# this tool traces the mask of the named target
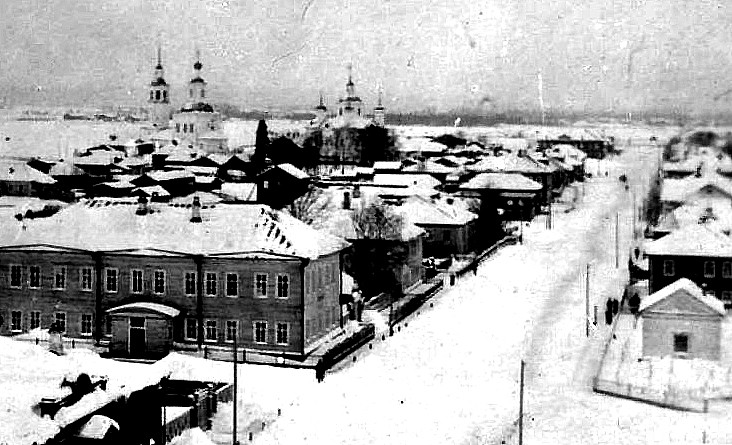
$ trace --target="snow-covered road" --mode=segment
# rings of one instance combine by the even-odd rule
[[[612,166],[608,177],[596,179],[587,184],[583,203],[571,213],[556,212],[554,229],[548,232],[541,221],[525,230],[525,244],[506,248],[479,267],[477,276],[470,275],[436,299],[434,307],[409,320],[394,337],[375,341],[373,350],[360,352],[357,363],[328,375],[323,383],[305,384],[280,418],[255,438],[258,444],[292,443],[347,444],[396,443],[496,443],[517,413],[519,359],[527,359],[527,438],[532,434],[544,444],[544,427],[536,427],[540,420],[550,423],[560,413],[577,407],[563,405],[566,392],[586,392],[587,367],[584,352],[602,340],[599,331],[588,341],[584,335],[584,265],[590,260],[593,303],[603,308],[607,295],[620,296],[620,274],[614,264],[614,228],[616,208],[621,214],[621,270],[625,264],[629,243],[630,199],[616,178],[624,168]],[[638,150],[623,156],[631,177],[644,168]],[[601,396],[588,395],[600,406]],[[645,158],[655,161],[655,154],[649,151]]]

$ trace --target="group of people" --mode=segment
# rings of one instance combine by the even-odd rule
[[[620,307],[620,303],[618,299],[614,298],[608,298],[606,303],[605,320],[607,325],[612,324],[613,319],[615,315],[619,312]]]

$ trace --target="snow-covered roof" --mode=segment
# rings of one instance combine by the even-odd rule
[[[84,171],[69,162],[61,161],[55,164],[50,168],[49,173],[50,176],[60,176],[79,175],[83,175]]]
[[[134,156],[130,156],[132,157],[127,157],[118,163],[121,166],[128,167],[138,167],[150,164],[145,158]]]
[[[700,165],[701,161],[698,159],[691,158],[680,162],[663,162],[663,171],[679,172],[683,172],[694,173]]]
[[[166,305],[152,302],[135,302],[131,303],[125,304],[106,310],[110,314],[115,314],[127,312],[143,311],[148,312],[154,312],[168,317],[173,318],[180,314],[180,310]]]
[[[408,172],[423,172],[433,174],[447,174],[451,173],[457,169],[454,167],[449,167],[445,165],[428,160],[428,161],[423,162],[405,167],[401,171]]]
[[[326,212],[324,212],[313,222],[313,226],[326,231],[338,237],[350,240],[360,239],[361,237],[354,226],[353,219],[354,210],[350,209],[335,208],[333,207]],[[425,231],[408,221],[404,221],[399,234],[398,239],[404,241],[416,238],[424,233]]]
[[[195,176],[191,172],[184,170],[179,170],[161,171],[157,170],[144,173],[141,177],[146,175],[152,179],[157,182],[166,181],[184,178],[192,178]]]
[[[641,313],[678,292],[683,290],[689,295],[701,302],[719,314],[724,316],[726,313],[723,302],[715,297],[705,294],[700,287],[690,280],[686,278],[681,278],[673,283],[644,298],[641,303],[640,308]]]
[[[469,170],[480,172],[496,172],[519,173],[546,173],[551,172],[549,168],[538,162],[533,160],[527,156],[508,155],[502,156],[489,156],[485,157],[475,164],[468,166]]]
[[[192,203],[194,197],[199,197],[199,202],[203,205],[207,205],[216,204],[221,202],[224,200],[218,195],[213,193],[207,192],[202,192],[198,191],[190,194],[186,196],[172,198],[169,202],[171,204],[182,204],[186,205]]]
[[[379,185],[410,186],[416,186],[426,188],[434,188],[440,185],[442,183],[435,178],[429,175],[419,174],[407,174],[395,173],[391,174],[381,173],[376,173],[373,178],[373,183]]]
[[[5,181],[34,182],[44,184],[53,184],[57,181],[50,176],[39,171],[27,165],[27,163],[23,161],[7,159],[2,159],[0,162],[0,180]]]
[[[373,167],[374,171],[385,170],[400,170],[402,166],[401,161],[375,161]]]
[[[177,436],[170,441],[167,445],[216,445],[200,427],[193,428],[187,429]]]
[[[147,196],[159,196],[163,197],[166,196],[170,196],[170,193],[160,185],[153,185],[155,186],[138,187],[132,190],[131,194],[136,194],[139,192]]]
[[[227,183],[221,183],[221,192],[224,194],[241,201],[249,201],[254,202],[257,198],[257,183]]]
[[[77,437],[100,440],[103,439],[110,429],[113,428],[119,431],[120,427],[118,423],[109,417],[101,415],[93,415],[82,427],[77,434]]]
[[[443,201],[430,199],[418,196],[412,196],[404,201],[401,205],[394,207],[394,210],[401,215],[407,221],[419,226],[429,225],[450,226],[462,226],[476,219],[477,215],[465,209],[460,206],[450,205]]]
[[[661,217],[657,226],[657,230],[669,232],[688,225],[703,224],[713,230],[721,232],[732,230],[732,206],[716,206],[702,202],[690,202],[679,207]]]
[[[227,255],[236,254],[254,257],[270,254],[303,258],[314,258],[336,252],[348,246],[344,240],[317,230],[283,212],[274,210],[264,205],[234,205],[220,204],[200,209],[202,222],[192,224],[190,204],[185,207],[165,204],[150,204],[151,213],[144,215],[136,215],[137,206],[100,199],[91,201],[87,206],[79,205],[71,206],[48,218],[39,219],[26,223],[26,231],[19,227],[4,231],[0,236],[1,246],[8,248],[22,248],[26,246],[43,245],[91,251],[145,250],[179,254]]]
[[[537,191],[542,189],[542,185],[523,175],[518,173],[480,173],[459,187],[464,190],[483,190],[487,189],[506,190],[520,190]]]
[[[280,169],[284,171],[294,177],[300,179],[305,179],[310,178],[308,174],[289,163],[283,163],[285,164],[280,164],[275,167]]]
[[[732,180],[716,174],[699,177],[690,177],[679,179],[664,179],[661,194],[661,202],[685,202],[689,196],[708,186],[720,190],[724,193],[732,197]]]
[[[650,242],[646,244],[645,249],[646,254],[651,255],[680,256],[725,257],[732,257],[732,239],[720,233],[714,231],[702,225],[689,225],[671,233],[659,239]]]
[[[398,150],[403,152],[414,153],[422,152],[423,153],[443,153],[447,148],[445,145],[425,137],[405,137],[399,139]]]

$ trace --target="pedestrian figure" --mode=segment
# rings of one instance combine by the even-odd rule
[[[615,298],[613,298],[612,303],[612,311],[613,315],[616,315],[618,313],[619,309],[619,301]]]
[[[606,310],[605,313],[605,320],[607,325],[611,325],[612,323],[612,321],[613,315],[611,310]]]
[[[315,374],[316,372],[316,378],[318,382],[319,383],[323,381],[325,372],[323,363],[322,359],[323,358],[319,359],[316,365]]]
[[[638,312],[640,304],[640,298],[636,292],[630,299],[629,302],[629,308],[631,313],[635,315]]]
[[[613,303],[611,298],[608,298],[607,302],[606,303],[606,310],[611,312],[613,308]]]

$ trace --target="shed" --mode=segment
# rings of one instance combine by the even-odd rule
[[[700,287],[688,279],[682,278],[650,295],[642,301],[639,314],[642,318],[643,342],[643,356],[664,356],[671,355],[686,358],[697,358],[711,360],[720,360],[722,325],[726,313],[723,302],[710,295],[705,295]]]
[[[158,303],[150,302],[134,302],[121,305],[107,310],[107,314],[112,318],[112,338],[110,342],[110,354],[133,357],[160,356],[166,355],[172,346],[173,336],[173,320],[181,313],[178,309]]]

